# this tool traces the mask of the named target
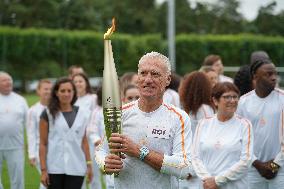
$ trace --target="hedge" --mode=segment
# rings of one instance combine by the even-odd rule
[[[177,36],[176,40],[177,64],[177,72],[183,74],[191,70],[198,69],[202,63],[205,56],[209,54],[217,54],[221,55],[223,62],[225,66],[239,66],[249,64],[250,59],[250,55],[253,51],[258,50],[264,50],[268,52],[274,63],[278,66],[284,66],[284,37],[270,37],[266,36],[245,34],[239,35],[181,35]]]
[[[83,66],[91,76],[102,76],[103,66],[103,34],[90,31],[74,31],[58,30],[36,29],[25,29],[0,27],[0,70],[4,70],[12,74],[14,78],[24,80],[36,79],[46,77],[57,77],[67,73],[67,69],[70,65],[75,64]],[[284,58],[284,38],[245,34],[237,35],[205,35],[184,34],[176,36],[176,63],[177,73],[184,74],[200,67],[203,59],[208,54],[213,53],[221,55],[225,66],[240,66],[248,63],[250,54],[252,52],[259,49],[267,51],[277,66],[283,66]],[[167,54],[167,42],[160,34],[144,35],[131,35],[115,33],[112,39],[114,57],[119,75],[127,71],[135,71],[137,68],[137,63],[139,59],[145,52],[154,51],[158,51]]]

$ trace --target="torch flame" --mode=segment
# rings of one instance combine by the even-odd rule
[[[110,37],[115,30],[115,18],[113,18],[112,21],[112,25],[107,31],[104,35],[104,38],[105,40],[110,38]]]

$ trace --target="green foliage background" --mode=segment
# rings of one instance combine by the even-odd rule
[[[102,76],[104,51],[103,34],[90,31],[76,31],[58,30],[36,29],[25,29],[2,27],[0,30],[0,70],[4,70],[12,74],[13,77],[18,80],[28,80],[37,79],[45,77],[58,77],[65,74],[69,66],[74,64],[83,66],[89,75],[94,76]],[[284,37],[275,36],[277,37],[247,34],[227,35],[209,35],[181,34],[176,36],[176,61],[177,73],[184,74],[199,68],[205,56],[211,53],[222,55],[224,66],[238,66],[248,64],[251,52],[261,49],[267,51],[277,66],[283,66],[284,58]],[[160,34],[138,35],[117,34],[112,37],[112,42],[114,57],[119,75],[127,71],[135,71],[140,57],[147,52],[152,51],[158,51],[167,55],[167,43]]]

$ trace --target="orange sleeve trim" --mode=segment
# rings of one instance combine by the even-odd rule
[[[249,124],[248,120],[242,118],[238,116],[236,117],[240,119],[240,120],[244,120],[247,124],[248,130],[248,137],[247,152],[247,158],[249,158],[250,154],[249,155],[250,149],[249,150],[250,147],[250,143],[251,143],[250,139],[251,133],[250,122]]]
[[[242,97],[246,97],[252,94],[254,90],[253,90],[251,91],[250,91],[247,93],[243,95],[242,96]]]
[[[284,135],[284,110],[282,110],[282,138]]]
[[[182,130],[181,131],[181,135],[182,139],[181,141],[182,145],[182,149],[184,161],[187,159],[186,153],[185,150],[185,143],[184,128],[185,130],[184,120],[181,114],[177,112],[174,108],[167,106],[169,105],[163,104],[168,110],[172,111],[177,114],[181,123]]]
[[[130,105],[124,106],[123,105],[122,110],[125,110],[135,105],[135,103],[131,104],[128,104]]]
[[[282,95],[284,95],[284,91],[280,90],[279,88],[275,88],[274,90]]]

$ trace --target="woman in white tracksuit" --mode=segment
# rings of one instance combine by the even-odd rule
[[[61,78],[56,81],[51,93],[51,98],[47,109],[42,113],[40,121],[40,152],[41,178],[41,182],[50,189],[79,189],[81,188],[86,172],[90,180],[92,179],[92,171],[91,162],[86,134],[86,128],[89,122],[89,111],[72,105],[76,102],[76,90],[72,80],[65,78]]]
[[[202,119],[198,124],[196,130],[192,148],[192,163],[196,173],[203,183],[197,188],[212,189],[248,189],[247,173],[252,160],[253,150],[253,136],[251,123],[247,120],[235,114],[237,107],[239,96],[239,92],[237,88],[234,84],[227,82],[216,84],[212,91],[212,95],[214,103],[217,107],[217,114],[211,117]]]

